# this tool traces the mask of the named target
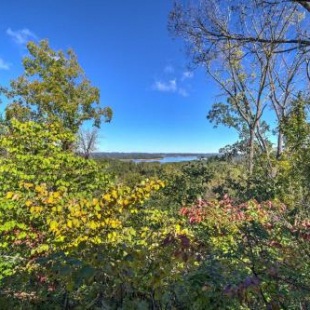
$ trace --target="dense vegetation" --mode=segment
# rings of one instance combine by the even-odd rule
[[[111,108],[98,108],[99,92],[86,78],[73,52],[54,52],[45,40],[38,44],[28,43],[29,56],[24,59],[25,73],[1,92],[10,99],[0,125],[0,309],[310,309],[310,216],[309,212],[310,192],[310,128],[308,117],[309,98],[305,92],[290,96],[276,131],[280,138],[281,146],[274,150],[263,132],[269,131],[268,126],[249,110],[246,97],[232,93],[226,104],[217,104],[209,116],[212,120],[240,130],[240,142],[222,149],[224,156],[189,162],[164,164],[154,163],[137,163],[106,159],[91,159],[79,155],[78,132],[84,121],[93,121],[95,126],[112,118]],[[231,69],[237,74],[243,64],[235,59]],[[249,113],[240,118],[240,111]],[[239,76],[241,84],[246,80]]]

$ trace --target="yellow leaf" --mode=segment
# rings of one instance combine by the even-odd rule
[[[58,235],[55,239],[56,242],[63,242],[64,241],[66,237],[63,235]],[[57,235],[58,231],[58,229],[56,232]]]
[[[121,226],[121,222],[116,220],[111,220],[110,223],[109,222],[111,228],[117,228]]]
[[[53,231],[57,231],[58,229],[58,222],[57,222],[53,220],[53,221],[50,222],[50,230]]]
[[[102,243],[102,239],[99,237],[97,236],[92,239],[95,244],[101,244]]]
[[[111,198],[110,194],[105,194],[103,197],[104,200],[109,201],[111,200]]]
[[[13,197],[14,193],[12,192],[8,192],[6,195],[7,200],[8,199],[11,199]]]
[[[87,226],[91,229],[95,229],[94,230],[97,228],[97,224],[93,221],[90,221]]]
[[[108,233],[107,237],[108,241],[114,242],[117,241],[117,233],[115,232],[111,232],[113,233]]]
[[[54,201],[54,199],[51,195],[47,200],[48,205],[49,204],[52,204]]]
[[[60,193],[58,192],[54,192],[53,194],[54,198],[59,198],[60,197]]]
[[[145,233],[147,232],[142,232],[140,236],[142,237],[140,238],[145,238],[147,234]]]
[[[32,201],[28,200],[25,202],[26,207],[27,206],[28,207],[32,205]]]
[[[112,196],[115,200],[116,198],[117,200],[118,194],[116,190],[113,190],[112,192]]]
[[[73,226],[76,228],[80,227],[80,223],[78,219],[74,218],[72,221]]]
[[[72,222],[73,221],[69,220],[67,222],[67,227],[72,228]]]
[[[43,190],[44,189],[40,186],[38,184],[35,188],[35,191],[38,192],[42,192]]]
[[[78,210],[73,213],[71,214],[76,217],[80,217],[82,214],[83,213],[79,210]]]

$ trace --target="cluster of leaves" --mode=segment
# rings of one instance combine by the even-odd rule
[[[114,182],[105,165],[81,157],[73,153],[77,132],[84,121],[93,120],[95,126],[99,126],[102,115],[108,122],[113,114],[109,108],[102,109],[92,107],[99,99],[99,91],[86,80],[73,52],[54,52],[45,41],[27,44],[30,56],[24,58],[25,73],[10,84],[10,88],[1,88],[2,93],[12,100],[6,108],[5,119],[1,119],[0,146],[1,151],[0,168],[0,304],[7,308],[67,309],[72,308],[87,309],[99,307],[134,308],[140,304],[154,305],[164,295],[167,287],[181,277],[183,273],[195,261],[183,258],[182,252],[189,251],[190,232],[182,227],[182,221],[165,210],[146,203],[152,193],[164,187],[164,183],[156,179],[149,179],[147,173],[129,187],[120,181]]]
[[[306,309],[310,302],[309,297],[310,287],[309,276],[309,217],[300,218],[300,214],[292,216],[292,210],[288,210],[282,203],[268,201],[261,204],[254,200],[241,204],[236,204],[226,196],[223,200],[209,201],[200,200],[190,207],[185,207],[180,210],[181,214],[187,218],[204,250],[200,254],[205,258],[198,270],[188,275],[189,288],[194,297],[191,302],[198,307],[203,305],[211,309],[225,308],[230,309],[256,309],[261,308],[279,309],[299,306]]]
[[[241,203],[245,190],[254,190],[245,183],[238,185],[242,171],[241,164],[226,163],[220,160],[170,165],[147,164],[141,166],[129,163],[114,163],[114,176],[122,173],[120,167],[129,167],[128,178],[131,184],[130,174],[138,175],[137,180],[145,180],[133,186],[127,186],[118,177],[116,182],[106,172],[106,164],[84,159],[62,148],[63,134],[68,139],[74,139],[72,134],[60,130],[57,124],[41,125],[35,122],[22,122],[13,119],[1,136],[1,146],[4,151],[1,162],[0,217],[0,303],[10,307],[86,309],[107,308],[135,309],[140,308],[215,309],[266,308],[278,309],[300,305],[305,308],[309,303],[309,265],[310,215],[299,206],[286,206],[277,200],[262,202],[251,200]],[[283,159],[278,171],[279,181],[292,174],[293,169],[289,161]],[[235,202],[226,195],[223,199],[209,200],[206,196],[223,194],[227,191],[237,194],[239,185],[239,196]],[[161,175],[167,185],[150,177],[156,174]],[[182,200],[187,207],[181,207]],[[263,192],[257,189],[257,195]],[[231,186],[233,180],[236,187]]]
[[[133,187],[113,184],[108,176],[93,160],[87,160],[61,148],[62,134],[72,138],[68,133],[62,133],[53,125],[46,127],[34,122],[20,122],[12,119],[9,132],[1,136],[1,145],[5,151],[5,156],[1,157],[0,226],[0,255],[1,259],[0,278],[2,303],[15,305],[24,303],[27,298],[32,306],[59,307],[64,304],[63,299],[69,300],[72,307],[79,306],[83,308],[88,304],[110,303],[114,305],[125,302],[135,302],[136,293],[144,300],[154,300],[155,293],[160,296],[172,279],[179,278],[189,262],[185,264],[182,257],[174,259],[176,248],[191,236],[182,228],[177,218],[172,218],[168,212],[145,204],[151,193],[164,187],[163,181],[148,179]],[[174,242],[166,242],[167,237],[172,238]]]
[[[1,91],[11,101],[6,110],[6,118],[9,120],[15,118],[21,121],[51,122],[56,123],[64,129],[76,134],[83,123],[88,120],[92,120],[95,126],[99,127],[103,117],[105,121],[110,121],[112,117],[112,110],[108,107],[102,108],[94,106],[99,104],[99,89],[91,85],[90,81],[86,79],[85,75],[77,60],[75,53],[71,49],[65,53],[61,51],[55,51],[50,48],[48,41],[43,40],[37,44],[31,41],[27,45],[29,55],[23,58],[24,74],[14,80],[10,84],[10,88],[2,88]],[[63,147],[67,148],[69,145],[65,139]]]
[[[193,162],[164,165],[159,174],[159,178],[165,181],[166,186],[162,192],[161,200],[164,205],[172,207],[179,208],[180,205],[193,202],[199,197],[203,197],[206,192],[208,183],[212,178],[214,174],[214,169],[204,161],[195,161]]]
[[[96,164],[92,161],[86,161],[69,151],[62,151],[62,140],[74,142],[74,136],[71,132],[63,131],[60,129],[57,123],[45,124],[44,125],[31,121],[22,123],[14,119],[10,123],[10,127],[6,128],[6,133],[0,136],[0,142],[1,148],[5,150],[4,155],[0,159],[0,190],[2,194],[7,191],[11,191],[18,188],[20,182],[39,184],[45,183],[49,190],[63,187],[69,191],[94,191],[106,186],[109,182],[107,175],[98,171]]]
[[[157,300],[163,307],[191,309],[258,309],[265,308],[276,309],[300,307],[306,308],[309,303],[309,241],[310,237],[309,226],[309,215],[306,207],[302,204],[298,204],[296,189],[300,188],[300,182],[296,182],[296,165],[292,165],[291,159],[283,156],[281,161],[274,159],[273,170],[268,171],[268,160],[261,156],[250,178],[244,168],[242,160],[227,163],[222,159],[216,159],[205,162],[195,162],[188,164],[155,165],[146,172],[151,174],[155,167],[167,185],[163,190],[154,195],[148,204],[158,209],[167,211],[174,218],[182,217],[188,222],[180,222],[187,233],[177,237],[167,235],[163,244],[177,246],[172,253],[174,258],[182,259],[185,263],[192,262],[178,280],[171,278],[165,294]],[[196,190],[200,193],[195,197],[188,194]],[[286,205],[280,202],[277,197],[286,201]],[[168,295],[170,303],[164,303]],[[183,201],[187,207],[180,208]],[[131,163],[121,163],[126,170],[126,165]],[[237,198],[230,199],[227,193]],[[210,197],[216,198],[210,201]]]

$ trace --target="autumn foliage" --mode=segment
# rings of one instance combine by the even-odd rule
[[[67,114],[60,113],[64,107],[58,99],[48,104],[48,94],[38,91],[48,82],[43,79],[42,83],[31,83],[25,87],[35,86],[35,98],[40,97],[44,103],[42,113],[36,114],[35,100],[28,107],[25,101],[15,110],[9,105],[8,115],[0,124],[0,309],[308,309],[310,304],[310,262],[309,165],[308,126],[305,119],[297,122],[298,108],[287,121],[294,132],[289,132],[288,147],[281,160],[273,159],[274,176],[270,177],[265,156],[258,157],[249,176],[242,161],[226,163],[222,158],[198,162],[162,165],[142,164],[85,159],[75,153],[76,133],[80,124],[94,116],[95,126],[101,116],[109,117],[102,110],[90,109],[93,97],[88,97],[87,115],[81,114],[76,92]],[[75,56],[71,53],[66,61],[64,54],[54,54],[45,42],[38,46],[30,45],[33,59],[26,59],[28,79],[36,69],[43,75],[42,60],[48,73],[44,78],[53,78],[53,70],[66,72],[70,69],[78,69]],[[303,142],[297,145],[293,133],[300,129],[301,123]],[[64,68],[53,58],[46,58],[46,54],[59,57],[63,62]],[[98,91],[85,82],[96,100]],[[43,112],[51,105],[59,114]],[[75,122],[68,124],[68,120],[77,113]],[[49,96],[58,92],[59,82]]]

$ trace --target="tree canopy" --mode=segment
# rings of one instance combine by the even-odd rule
[[[66,52],[60,51],[55,51],[50,48],[48,41],[42,41],[37,44],[31,41],[27,45],[29,55],[23,58],[24,73],[16,79],[11,82],[9,88],[2,88],[2,92],[11,101],[6,108],[6,119],[9,120],[15,118],[21,121],[32,121],[49,124],[54,123],[58,123],[60,129],[66,131],[77,134],[80,127],[86,121],[92,121],[94,126],[99,127],[102,121],[109,122],[112,117],[112,109],[108,107],[101,108],[99,104],[100,98],[99,89],[91,85],[91,83],[85,76],[84,72],[79,64],[75,54],[71,49]],[[63,146],[65,149],[71,146],[64,141]]]
[[[209,112],[208,118],[218,124],[222,124],[237,129],[241,138],[247,140],[249,161],[249,171],[253,171],[254,145],[258,145],[260,150],[269,157],[270,149],[270,144],[267,138],[269,133],[277,134],[277,158],[282,155],[284,143],[284,137],[280,124],[289,112],[290,106],[295,99],[299,91],[305,91],[306,68],[308,61],[309,31],[306,25],[310,18],[299,1],[263,1],[223,0],[219,1],[211,0],[204,0],[185,4],[181,1],[176,1],[170,16],[169,27],[173,34],[183,39],[188,49],[191,63],[195,65],[202,66],[217,84],[223,101],[215,103]],[[274,126],[265,122],[266,112],[272,110],[278,123]]]

